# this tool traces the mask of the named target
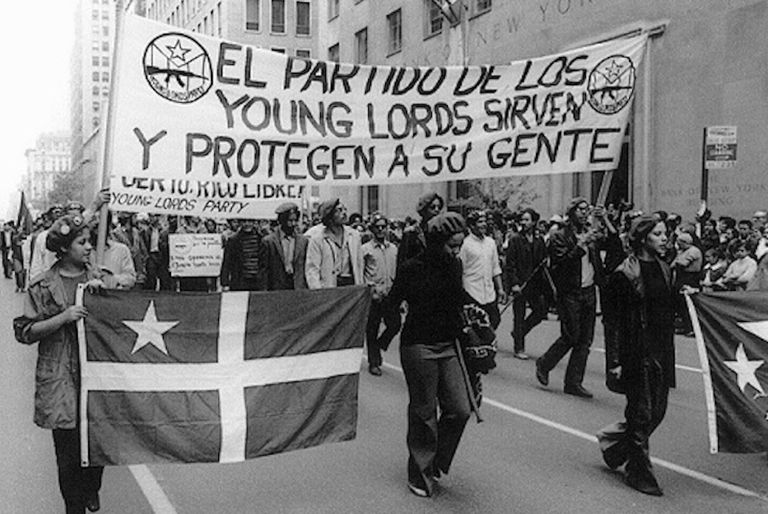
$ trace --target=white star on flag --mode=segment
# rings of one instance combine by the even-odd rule
[[[183,63],[185,60],[185,55],[191,50],[182,47],[181,44],[180,39],[176,39],[178,40],[174,46],[170,46],[166,45],[166,47],[171,53],[170,60],[176,59],[180,59]]]
[[[737,373],[737,378],[740,389],[744,392],[746,386],[750,385],[760,392],[763,397],[765,393],[754,372],[765,362],[763,360],[749,361],[746,355],[743,344],[740,343],[736,353],[736,361],[722,361],[725,365]]]
[[[142,321],[123,321],[123,323],[136,333],[138,336],[131,352],[133,354],[148,344],[151,344],[166,355],[169,355],[163,338],[163,334],[178,324],[180,321],[168,322],[158,322],[155,310],[154,301],[150,301],[148,308]]]

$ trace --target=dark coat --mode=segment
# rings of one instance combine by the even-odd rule
[[[402,238],[398,249],[397,264],[398,269],[406,261],[422,253],[426,247],[426,241],[423,229],[420,225],[416,225],[405,228]]]
[[[634,256],[628,256],[609,277],[603,292],[603,301],[612,305],[610,321],[615,324],[616,329],[606,333],[606,357],[609,369],[620,364],[622,369],[620,387],[625,390],[639,384],[637,380],[642,380],[644,367],[652,356],[660,362],[667,385],[675,387],[675,379],[674,326],[666,327],[662,330],[649,330],[645,297],[645,289],[638,259]],[[670,268],[664,261],[659,261],[671,298],[674,294]],[[651,344],[662,350],[653,355],[650,350]]]
[[[506,262],[505,269],[509,286],[521,286],[528,282],[527,288],[536,291],[542,291],[544,287],[544,276],[540,268],[535,277],[532,278],[532,274],[539,264],[547,258],[547,251],[546,244],[541,236],[534,236],[530,244],[523,233],[515,233],[510,238],[506,253]]]
[[[579,289],[581,285],[581,260],[586,251],[578,245],[576,235],[571,225],[567,224],[553,233],[549,241],[548,251],[550,259],[551,275],[558,294],[563,294]],[[589,258],[595,270],[594,280],[596,285],[601,286],[605,283],[605,274],[604,267],[597,248],[593,243],[588,246]]]
[[[276,231],[263,239],[259,263],[264,283],[267,290],[307,289],[307,284],[305,274],[305,266],[308,238],[300,234],[295,234],[295,244],[293,260],[293,268],[294,272],[292,280],[287,274],[285,269],[283,249],[279,237],[279,233]]]
[[[243,272],[243,247],[242,240],[243,232],[239,231],[226,241],[224,248],[221,276],[221,282],[222,286],[228,286],[233,290],[239,290],[245,287]],[[256,290],[265,290],[263,273],[259,272],[256,282]],[[262,254],[263,250],[259,248],[257,258]],[[264,246],[262,238],[260,246]],[[259,271],[261,271],[261,264],[259,264]]]

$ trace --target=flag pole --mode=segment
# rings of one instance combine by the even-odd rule
[[[711,454],[718,453],[718,440],[717,429],[716,410],[708,357],[698,316],[690,294],[684,292],[684,296],[693,328],[702,370],[702,375],[704,383],[705,399],[707,407],[708,430]]]
[[[124,17],[123,0],[115,0],[115,36],[110,73],[111,81],[108,98],[106,122],[101,126],[105,127],[102,150],[101,165],[101,188],[103,189],[109,186],[110,176],[112,169],[112,148],[114,136],[115,101],[119,81],[117,72],[120,56]],[[106,244],[107,230],[108,203],[100,209],[96,251],[96,262],[99,267],[103,262]]]

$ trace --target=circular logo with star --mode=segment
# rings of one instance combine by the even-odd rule
[[[203,46],[187,35],[178,33],[165,33],[152,40],[145,49],[143,60],[143,65],[145,77],[152,90],[162,97],[172,102],[186,104],[194,102],[205,95],[213,85],[211,60]]]
[[[633,62],[629,57],[622,55],[613,55],[601,61],[590,74],[587,87],[589,104],[596,112],[606,115],[612,115],[620,111],[630,102],[635,88],[636,72]]]

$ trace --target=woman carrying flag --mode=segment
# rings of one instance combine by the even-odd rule
[[[82,215],[64,215],[51,226],[46,239],[46,247],[58,257],[53,266],[30,282],[23,315],[14,320],[15,339],[24,344],[38,343],[34,422],[42,428],[52,430],[57,463],[59,487],[65,502],[67,514],[82,513],[87,509],[94,512],[100,508],[99,497],[103,467],[81,467],[78,425],[79,363],[76,322],[89,315],[85,307],[74,304],[77,287],[82,284],[94,291],[104,286],[88,265],[92,249],[89,230]]]

